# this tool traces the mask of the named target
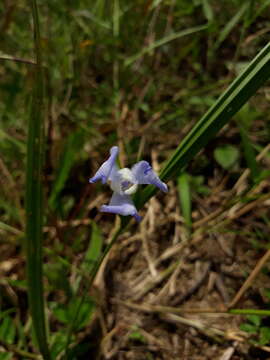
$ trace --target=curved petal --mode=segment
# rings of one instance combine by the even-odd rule
[[[158,176],[152,169],[148,162],[143,160],[137,163],[133,166],[131,170],[139,184],[151,184],[157,187],[164,192],[168,192],[168,188],[166,184],[160,180]]]
[[[129,215],[134,217],[138,222],[141,221],[141,217],[140,217],[134,204],[130,196],[126,195],[122,195],[116,192],[114,192],[110,202],[109,205],[102,205],[100,209],[101,212],[105,212],[117,214],[124,216],[128,216]]]
[[[116,166],[116,160],[119,150],[117,146],[113,146],[110,150],[110,156],[100,167],[94,176],[91,178],[89,180],[90,183],[94,183],[100,180],[101,180],[102,184],[105,184],[110,176],[112,174],[111,173]]]

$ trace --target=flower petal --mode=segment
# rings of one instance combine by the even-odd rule
[[[122,195],[126,194],[127,195],[131,195],[135,193],[137,189],[137,181],[131,170],[127,168],[122,168],[124,169],[114,169],[111,173],[109,180],[111,181],[110,186],[113,191],[118,193]]]
[[[115,167],[117,167],[116,163],[116,160],[119,150],[117,146],[113,146],[110,150],[110,156],[100,167],[94,176],[91,178],[89,180],[90,183],[94,183],[100,180],[101,180],[102,184],[105,184]]]
[[[168,188],[166,184],[160,180],[158,176],[152,169],[148,162],[143,160],[137,163],[133,166],[131,170],[139,184],[151,184],[157,187],[164,192],[168,192]]]
[[[134,216],[137,222],[141,221],[141,217],[140,217],[134,204],[130,196],[126,195],[122,195],[116,192],[114,192],[110,202],[109,205],[102,205],[100,209],[101,212],[105,212],[117,214],[124,216],[129,216],[127,215]]]

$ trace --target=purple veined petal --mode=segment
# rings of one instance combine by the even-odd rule
[[[100,167],[94,176],[91,178],[89,180],[90,183],[94,183],[100,180],[101,180],[102,184],[105,184],[115,167],[117,169],[116,160],[119,150],[117,146],[113,146],[110,150],[110,156]]]
[[[160,180],[158,176],[152,169],[148,162],[143,160],[137,163],[133,166],[131,170],[139,184],[151,184],[157,187],[162,191],[164,192],[168,192],[168,188],[166,184]]]
[[[135,206],[130,196],[126,195],[122,195],[116,192],[114,192],[110,202],[109,205],[102,205],[100,209],[101,212],[105,212],[117,214],[124,216],[128,216],[128,215],[132,216],[137,220],[135,221],[140,222],[142,218],[139,215]]]

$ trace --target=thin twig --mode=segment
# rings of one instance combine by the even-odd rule
[[[253,270],[242,286],[233,299],[230,303],[228,307],[229,308],[233,308],[238,303],[240,299],[246,291],[252,284],[252,283],[267,261],[270,257],[270,248],[258,262]]]
[[[0,339],[0,344],[3,348],[9,352],[10,352],[23,358],[33,359],[37,360],[41,360],[42,358],[40,355],[36,354],[30,353],[24,350],[22,350],[13,345],[7,343]],[[0,353],[1,355],[1,351]]]
[[[233,315],[250,315],[265,316],[269,316],[270,310],[252,309],[229,309],[223,306],[218,309],[208,308],[192,308],[176,307],[166,306],[147,304],[139,304],[128,301],[123,301],[119,299],[113,298],[111,302],[120,304],[132,309],[148,313],[161,313],[184,314],[221,314],[230,316]]]
[[[17,58],[17,57],[7,55],[5,56],[0,56],[0,60],[8,60],[16,62],[28,64],[33,65],[37,65],[37,63],[35,61],[28,59]]]
[[[134,295],[134,300],[138,300],[147,293],[158,285],[168,277],[175,269],[178,265],[180,261],[175,261],[177,262],[172,263],[168,268],[161,272],[154,278],[149,278],[149,276],[143,286],[139,285],[134,289],[135,297]]]
[[[147,304],[139,304],[128,301],[123,301],[119,299],[118,299],[113,298],[112,302],[120,304],[132,309],[144,312],[151,313],[164,313],[183,314],[187,313],[188,314],[217,314],[215,313],[227,314],[227,309],[225,308],[218,309],[204,308],[187,308],[166,306]]]
[[[198,290],[205,280],[209,272],[211,265],[211,264],[212,263],[208,262],[200,269],[200,273],[193,283],[186,291],[186,292],[177,297],[178,296],[174,297],[173,301],[173,305],[179,304],[183,302],[185,300],[189,298]]]
[[[215,219],[230,207],[230,211],[231,213],[231,208],[237,206],[233,202],[233,206],[231,207],[229,205],[230,201],[226,200],[219,208],[215,210],[211,213],[207,215],[203,218],[193,222],[193,228],[195,229],[199,228],[203,225],[205,224],[209,224],[210,221]],[[233,197],[235,193],[239,195],[240,190],[242,194],[243,190],[244,189],[240,189],[244,181],[246,180],[250,173],[250,169],[246,169],[235,184],[232,190],[231,195]],[[269,144],[257,155],[256,160],[258,161],[262,160],[270,150],[270,144]],[[240,210],[240,215],[242,215],[243,208],[246,209],[243,211],[248,211],[249,207],[244,207]]]

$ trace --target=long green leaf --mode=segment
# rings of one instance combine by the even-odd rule
[[[190,28],[177,32],[172,33],[167,36],[154,42],[148,46],[144,47],[141,51],[134,55],[128,58],[124,61],[124,66],[128,66],[130,65],[144,55],[152,51],[158,47],[162,46],[172,41],[185,36],[193,34],[200,31],[205,30],[208,28],[208,24],[203,25]]]
[[[7,139],[9,141],[15,146],[23,153],[27,152],[26,151],[26,147],[24,143],[22,141],[18,140],[12,136],[8,135],[4,130],[0,129],[0,139],[2,144],[3,140],[3,139]]]
[[[256,159],[256,155],[254,149],[246,131],[239,121],[238,126],[238,128],[241,136],[243,151],[244,149],[244,156],[248,167],[249,167],[252,180],[255,183],[260,174],[260,171],[259,166]]]
[[[213,46],[212,52],[213,50],[213,52],[217,50],[222,43],[237,24],[248,8],[248,2],[245,2],[242,6],[237,12],[226,25],[220,33],[218,38],[216,42]]]
[[[191,196],[189,180],[189,176],[186,172],[182,172],[184,173],[181,173],[177,180],[178,186],[178,190],[182,214],[186,224],[187,228],[190,228],[192,224],[191,211]]]
[[[83,136],[81,130],[79,130],[68,136],[62,155],[61,154],[58,167],[58,171],[52,190],[49,200],[49,206],[54,210],[56,209],[59,198],[59,194],[60,194],[68,178],[69,174],[76,159],[76,156],[80,148],[83,141]]]
[[[86,271],[91,274],[91,273],[95,266],[101,254],[103,240],[102,238],[102,234],[100,228],[95,224],[97,223],[92,222],[92,230],[90,242],[87,250],[86,251],[84,260],[81,266],[82,270]]]
[[[202,0],[202,7],[204,14],[206,18],[209,22],[212,22],[214,18],[214,15],[213,10],[208,0]]]
[[[81,272],[77,278],[73,286],[74,292],[78,290],[80,284],[84,274],[91,274],[102,254],[102,250],[103,240],[102,234],[100,229],[95,222],[92,222],[92,229],[90,241],[87,249],[85,253],[84,259],[82,263],[80,268]]]
[[[262,12],[266,10],[266,8],[270,7],[270,0],[265,0],[260,3],[260,6],[257,11],[255,11],[252,17],[248,23],[247,26],[250,26]]]
[[[42,57],[40,43],[39,21],[36,0],[30,0],[34,25],[34,41],[36,56],[36,64],[34,75],[34,79],[32,105],[28,128],[27,153],[26,195],[26,265],[28,285],[28,296],[33,325],[40,351],[44,359],[50,359],[50,355],[48,347],[47,340],[45,320],[42,274],[42,227],[43,223],[42,200],[42,178],[43,150],[44,138],[43,133],[44,129],[43,118],[44,114],[43,109],[43,101],[44,93],[43,89],[44,81],[42,63]]]
[[[160,176],[163,181],[167,181],[172,178],[183,169],[186,165],[218,132],[240,109],[258,89],[261,86],[267,81],[270,76],[270,44],[269,42],[251,62],[244,71],[240,74],[223,94],[219,98],[204,116],[197,123],[179,145],[171,157],[167,162],[162,171]],[[147,186],[144,191],[137,194],[135,198],[136,203],[139,208],[149,199],[155,194],[156,190],[153,186]]]

